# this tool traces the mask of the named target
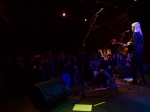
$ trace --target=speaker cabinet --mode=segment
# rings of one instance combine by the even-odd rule
[[[94,82],[95,82],[99,85],[104,85],[102,86],[107,87],[108,86],[107,83],[108,80],[112,80],[112,78],[111,74],[108,73],[105,69],[101,69],[94,78],[93,81]]]
[[[59,78],[52,80],[39,83],[38,83],[34,85],[29,93],[29,98],[31,101],[34,107],[35,108],[41,111],[46,110],[44,109],[52,108],[57,105],[61,103],[60,102],[64,101],[70,93],[70,92],[69,88],[68,88],[63,80]]]

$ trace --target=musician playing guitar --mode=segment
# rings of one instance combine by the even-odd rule
[[[144,73],[143,66],[143,61],[144,57],[143,46],[144,40],[143,42],[143,37],[141,29],[140,24],[139,22],[135,22],[131,25],[133,33],[133,37],[131,39],[127,44],[116,42],[115,39],[113,39],[111,40],[112,44],[117,44],[115,43],[122,45],[123,47],[127,47],[131,46],[132,48],[132,61],[133,75],[133,79],[132,84],[136,84],[138,83],[137,80],[137,68],[140,71],[141,77],[140,83],[145,84],[146,84]]]

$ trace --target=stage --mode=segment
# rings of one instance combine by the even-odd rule
[[[63,103],[52,109],[47,112],[74,112],[73,109],[75,105],[73,104],[77,99],[81,98],[81,100],[77,101],[76,104],[83,104],[83,106],[89,105],[91,106],[90,111],[93,112],[150,112],[150,73],[145,73],[147,84],[145,85],[133,85],[124,80],[116,78],[117,87],[114,87],[101,90],[97,90],[95,91],[96,86],[91,85],[87,83],[89,87],[85,86],[85,91],[84,89],[85,97],[86,98],[82,98],[82,84],[76,85],[70,87],[71,93],[66,99],[67,100]],[[39,110],[35,109],[28,96],[26,95],[19,95],[21,96],[9,98],[6,97],[5,103],[6,109],[2,106],[2,101],[0,107],[0,112],[40,112]],[[85,109],[81,108],[84,110],[80,111],[77,112],[80,112],[85,111],[86,107]]]

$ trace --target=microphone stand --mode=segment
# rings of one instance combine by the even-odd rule
[[[121,33],[121,44],[123,41],[124,33]],[[118,50],[118,54],[120,52],[121,46],[119,46]]]
[[[80,100],[84,98],[85,98],[85,91],[84,90],[85,88],[84,86],[86,86],[84,85],[84,79],[85,77],[84,76],[85,76],[84,63],[85,63],[85,55],[86,53],[85,52],[86,43],[85,42],[96,20],[96,18],[98,17],[98,13],[101,11],[98,12],[92,18],[90,23],[90,28],[85,38],[84,38],[83,42],[79,50],[79,52],[77,52],[81,54],[82,79],[83,78],[83,82],[82,82],[82,89],[83,89],[82,96],[74,102],[73,104],[76,104]],[[81,52],[81,49],[83,52]],[[92,20],[94,21],[92,22]],[[96,17],[94,18],[94,17]],[[93,19],[94,19],[94,20]]]

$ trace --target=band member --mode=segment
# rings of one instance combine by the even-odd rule
[[[123,46],[130,46],[128,47],[132,46],[132,59],[133,75],[133,79],[132,84],[136,84],[138,83],[137,80],[137,71],[138,69],[141,75],[142,80],[140,82],[144,83],[144,84],[146,83],[144,75],[144,71],[142,66],[143,62],[144,55],[143,50],[143,46],[144,40],[143,42],[143,37],[140,24],[139,22],[135,22],[131,25],[133,33],[133,37],[131,38],[130,42],[126,43],[128,44]]]

